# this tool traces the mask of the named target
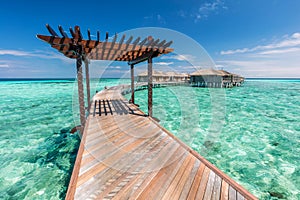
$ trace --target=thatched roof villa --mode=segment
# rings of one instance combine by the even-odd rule
[[[164,83],[171,82],[188,82],[188,79],[189,75],[184,73],[169,72],[157,71],[154,70],[152,74],[153,83],[154,82],[166,82]],[[140,73],[137,77],[137,81],[140,82],[147,82],[148,80],[148,76],[147,71]]]
[[[224,70],[208,69],[201,69],[199,70],[194,72],[190,74],[182,73],[171,72],[153,71],[153,82],[158,83],[172,83],[176,82],[183,83],[190,83],[191,86],[200,87],[227,87],[240,86],[244,81],[244,77],[240,76],[241,75],[234,74]],[[137,77],[137,81],[140,82],[147,82],[148,80],[148,76],[147,72],[141,72]]]
[[[241,75],[234,74],[224,70],[208,69],[201,69],[190,74],[190,83],[192,86],[205,87],[227,87],[240,86],[244,81],[244,77],[240,76]]]

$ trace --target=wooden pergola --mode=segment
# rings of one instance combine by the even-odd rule
[[[61,26],[57,26],[61,35],[60,37],[47,23],[46,26],[51,36],[41,35],[37,35],[38,38],[50,44],[54,48],[69,58],[76,59],[76,65],[77,71],[80,117],[81,127],[84,127],[86,115],[85,111],[84,94],[82,68],[82,61],[85,65],[86,83],[88,107],[89,110],[91,102],[90,95],[89,70],[89,60],[99,60],[122,61],[127,61],[130,66],[131,72],[131,101],[134,105],[134,66],[141,62],[148,61],[148,115],[152,118],[152,90],[153,86],[152,79],[152,59],[161,55],[169,53],[173,51],[173,49],[168,47],[172,44],[172,41],[167,42],[166,40],[160,41],[160,39],[155,39],[150,36],[142,40],[139,36],[134,41],[131,35],[125,42],[125,36],[124,34],[118,42],[117,39],[117,34],[113,35],[112,41],[108,41],[108,33],[105,34],[105,40],[101,41],[100,38],[100,32],[97,30],[97,39],[92,41],[90,30],[87,31],[88,39],[84,39],[79,26],[75,26],[74,29],[70,27],[70,36],[65,32]]]

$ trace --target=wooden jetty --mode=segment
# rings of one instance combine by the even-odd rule
[[[70,183],[66,199],[186,199],[256,199],[255,197],[209,162],[183,143],[162,127],[154,120],[146,115],[133,104],[130,104],[121,94],[126,87],[120,86],[107,89],[95,95],[93,101],[84,131],[83,136]]]
[[[169,47],[172,43],[149,37],[141,41],[139,37],[133,41],[132,35],[124,44],[125,36],[124,34],[118,43],[116,34],[110,42],[107,33],[104,41],[100,41],[100,33],[97,31],[97,40],[92,40],[88,29],[88,40],[83,39],[80,29],[77,25],[74,30],[70,28],[71,38],[66,34],[61,26],[59,26],[60,36],[48,25],[46,26],[51,36],[37,35],[37,37],[49,44],[67,57],[76,60],[78,87],[78,97],[81,123],[78,129],[82,133],[82,138],[67,193],[66,199],[175,199],[223,199],[238,200],[247,199],[251,200],[257,198],[250,193],[189,147],[183,143],[156,122],[152,116],[152,90],[153,86],[152,77],[152,58],[174,51]],[[127,61],[131,71],[131,86],[117,86],[106,89],[97,94],[90,101],[89,76],[89,60],[102,60]],[[148,113],[146,114],[137,107],[134,100],[134,67],[137,63],[148,61]],[[87,98],[87,110],[85,104],[82,67],[84,61],[85,67]],[[121,94],[130,89],[131,95],[130,104]]]

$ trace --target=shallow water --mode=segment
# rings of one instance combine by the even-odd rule
[[[245,83],[243,87],[228,89],[217,89],[182,87],[155,88],[154,93],[154,116],[161,120],[161,124],[235,180],[261,199],[300,199],[300,114],[300,80],[250,80]],[[147,91],[138,91],[136,95],[136,103],[140,105],[142,110],[147,111]]]
[[[160,119],[160,123],[202,155],[261,199],[300,199],[300,123],[300,81],[283,80],[249,80],[243,87],[228,89],[216,89],[181,87],[155,88],[154,93],[154,116]],[[40,80],[36,81],[0,81],[0,125],[1,129],[0,140],[0,199],[64,199],[80,139],[77,134],[72,135],[68,132],[78,123],[78,112],[76,104],[76,84],[71,80]],[[92,94],[108,86],[129,82],[129,80],[107,79],[102,79],[99,84],[99,80],[92,80]],[[136,95],[136,103],[147,113],[147,91],[138,91]]]
[[[0,125],[1,129],[0,140],[0,199],[64,199],[68,185],[80,140],[78,134],[70,134],[70,130],[76,125],[78,120],[73,118],[73,116],[78,116],[77,110],[72,110],[74,104],[76,105],[77,98],[74,98],[77,84],[71,80],[19,80],[17,81],[0,81]],[[119,83],[119,79],[103,79],[99,85],[99,80],[93,80],[92,85],[92,91],[101,90],[105,86],[115,85]]]

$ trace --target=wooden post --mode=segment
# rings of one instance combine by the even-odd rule
[[[89,65],[88,61],[89,62],[87,58],[85,56],[85,65],[86,81],[87,96],[88,106],[88,111],[89,111],[91,103],[90,96],[90,86],[89,71]]]
[[[134,85],[134,66],[132,63],[131,68],[131,103],[134,104],[135,103],[134,98],[134,92],[135,94]]]
[[[152,104],[153,96],[152,98],[153,90],[152,92],[153,87],[152,78],[152,57],[149,57],[148,60],[148,116],[152,117]]]
[[[77,73],[78,89],[79,106],[80,110],[80,120],[82,128],[84,127],[85,121],[85,116],[84,99],[84,94],[83,83],[82,66],[82,59],[80,55],[76,60]]]

